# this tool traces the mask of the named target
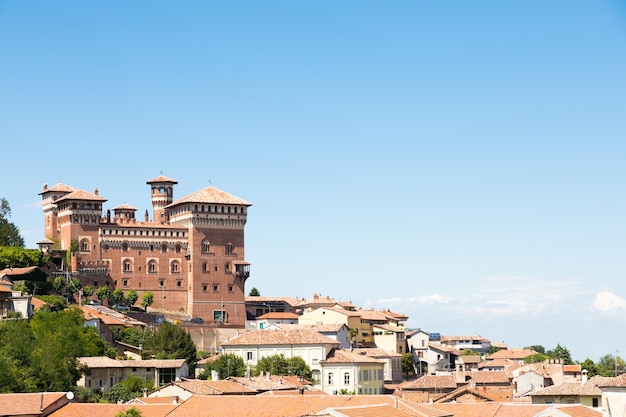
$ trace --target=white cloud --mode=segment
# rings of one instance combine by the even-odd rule
[[[606,315],[613,315],[624,312],[626,311],[626,300],[615,294],[611,292],[607,291],[603,291],[596,294],[596,295],[592,303],[591,309],[599,312]]]

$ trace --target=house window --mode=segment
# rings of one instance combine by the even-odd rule
[[[230,243],[228,243],[226,249],[226,253],[228,254],[232,254],[233,252],[233,245]]]
[[[213,312],[213,318],[215,322],[224,323],[228,321],[227,318],[227,312],[222,310],[217,310]]]
[[[334,374],[331,372],[329,372],[328,375],[328,385],[333,385],[334,383]]]
[[[176,379],[176,369],[174,368],[164,368],[159,370],[158,375],[159,373],[159,384],[160,386],[168,384]]]
[[[247,352],[247,360],[249,361],[253,360],[253,352]]]
[[[600,405],[599,404],[598,398],[592,398],[592,407],[596,408]]]
[[[349,372],[345,372],[344,375],[344,385],[349,385],[350,383],[350,374]]]

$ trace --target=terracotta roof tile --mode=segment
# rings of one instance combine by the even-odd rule
[[[168,183],[177,184],[179,183],[175,180],[170,178],[163,175],[160,175],[156,177],[151,179],[146,182],[148,184],[157,183],[161,183],[165,182]]]
[[[45,409],[51,406],[56,402],[59,402],[65,399],[66,392],[49,392],[47,393],[26,393],[0,394],[0,415],[5,416],[40,415],[42,408]]]
[[[541,396],[564,395],[587,396],[601,396],[602,393],[600,389],[592,379],[583,384],[580,382],[566,382],[556,385],[554,385],[540,389],[530,394],[532,396]]]
[[[399,384],[398,388],[402,390],[420,390],[443,389],[456,389],[457,385],[454,376],[450,375],[425,375],[417,379]]]
[[[49,417],[80,417],[84,416],[95,417],[114,417],[119,413],[134,408],[140,412],[142,417],[164,417],[183,404],[172,404],[168,405],[162,404],[149,404],[145,405],[139,404],[112,404],[90,403],[73,403],[65,406],[51,414]]]
[[[386,358],[393,357],[402,357],[402,355],[398,353],[380,348],[353,348],[353,352],[360,354],[364,354],[364,355],[377,358],[378,357],[382,357]]]
[[[194,394],[201,395],[239,394],[247,394],[256,393],[257,391],[232,380],[220,380],[216,381],[206,380],[187,380],[174,382],[172,384],[181,388]]]
[[[251,206],[252,204],[240,198],[219,189],[213,186],[210,186],[189,195],[166,206],[168,208],[187,203],[204,203],[227,204]]]
[[[313,330],[304,329],[292,330],[274,330],[268,329],[266,330],[256,330],[248,332],[229,340],[222,342],[222,346],[268,345],[297,345],[326,344],[339,345],[340,343]]]
[[[486,357],[487,360],[504,359],[518,360],[522,360],[527,357],[537,353],[537,352],[531,349],[502,349]]]
[[[75,200],[80,200],[97,201],[104,202],[108,200],[100,196],[99,195],[82,190],[75,190],[70,193],[63,196],[56,200],[57,203],[62,201]]]
[[[257,320],[261,319],[298,319],[299,315],[295,313],[289,312],[270,312],[268,313],[267,313],[257,317]]]
[[[507,376],[505,372],[501,371],[475,371],[470,373],[471,380],[477,384],[509,384],[510,380]]]
[[[75,188],[62,183],[57,183],[57,184],[51,187],[47,187],[47,184],[44,184],[44,189],[43,191],[38,194],[40,195],[49,192],[64,192],[69,193],[76,190]]]
[[[346,350],[334,349],[325,360],[321,360],[320,363],[359,363],[382,364],[386,363],[383,361],[366,355],[365,352],[359,353],[355,352],[351,352]]]
[[[137,360],[117,360],[102,356],[97,357],[79,357],[78,360],[81,364],[85,365],[90,368],[131,368],[135,367],[158,368],[180,368],[185,363],[185,359],[159,359]]]

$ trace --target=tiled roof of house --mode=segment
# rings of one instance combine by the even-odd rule
[[[481,403],[449,403],[433,404],[433,407],[450,412],[456,417],[534,417],[551,406],[547,405],[541,405],[513,404],[490,402],[485,402]]]
[[[444,389],[456,389],[457,385],[454,376],[450,375],[426,375],[411,381],[404,382],[398,385],[398,388],[402,390],[421,390]]]
[[[117,360],[102,356],[97,357],[79,357],[78,359],[81,364],[93,369],[94,368],[131,368],[135,367],[158,368],[160,369],[165,368],[181,368],[185,362],[185,359],[160,359],[138,360]]]
[[[80,200],[97,201],[104,202],[108,200],[94,193],[92,193],[82,190],[77,189],[63,196],[56,200],[56,203],[63,201],[72,200]]]
[[[351,301],[346,301],[336,300],[329,296],[323,296],[316,294],[311,298],[304,298],[300,299],[297,305],[299,307],[305,307],[309,306],[320,307],[324,306],[325,307],[339,306],[348,310],[354,310],[354,306]]]
[[[454,341],[473,341],[477,340],[481,342],[487,340],[480,336],[481,335],[475,336],[449,336],[441,335],[440,338],[441,342]]]
[[[338,407],[334,407],[321,411],[318,415],[330,415],[338,417],[412,417],[416,415],[414,413],[402,410],[391,405],[383,405],[358,406]]]
[[[252,303],[275,302],[282,302],[294,306],[300,301],[296,298],[292,297],[279,297],[257,296],[246,296],[245,299],[246,303]]]
[[[268,319],[266,320],[277,319],[296,319],[300,316],[298,314],[290,312],[271,312],[267,313],[257,317],[257,320],[261,320]]]
[[[374,364],[384,364],[384,361],[366,355],[363,351],[359,352],[337,349],[333,349],[325,360],[320,360],[320,363],[343,363]]]
[[[248,332],[226,341],[222,342],[222,346],[271,345],[300,345],[325,344],[340,345],[338,342],[313,330],[306,329],[290,330],[269,330],[256,330]]]
[[[501,371],[474,371],[470,373],[471,381],[478,385],[487,384],[496,384],[500,385],[505,384],[510,384],[510,380],[507,376],[505,372]]]
[[[158,183],[168,183],[177,184],[179,183],[175,180],[170,178],[163,175],[160,175],[156,177],[151,179],[146,182],[147,184]]]
[[[583,370],[582,369],[580,364],[577,364],[573,365],[563,365],[563,372],[566,373],[579,373]]]
[[[332,408],[349,406],[356,407],[387,405],[395,407],[396,402],[400,410],[425,410],[420,413],[413,411],[413,416],[443,417],[449,415],[430,407],[404,401],[392,396],[382,395],[259,395],[255,396],[193,396],[170,413],[167,417],[296,417],[317,415],[324,410]]]
[[[138,327],[144,326],[147,324],[121,313],[103,306],[84,305],[78,307],[82,310],[85,320],[99,319],[103,323],[109,326]]]
[[[398,327],[386,324],[373,324],[372,327],[378,329],[380,329],[397,333],[405,333],[405,329],[401,327]]]
[[[174,410],[185,402],[178,404],[148,404],[144,405],[140,404],[113,404],[91,403],[73,403],[66,405],[53,413],[48,417],[79,417],[83,416],[96,417],[115,417],[118,413],[126,411],[134,407],[140,412],[142,417],[163,417],[167,416]]]
[[[348,327],[342,323],[334,323],[332,324],[275,324],[281,329],[286,330],[307,329],[316,331],[322,333],[331,333],[339,331],[343,327]]]
[[[597,385],[602,388],[603,387],[626,387],[626,373],[616,377],[606,377],[602,380],[598,380]]]
[[[291,391],[309,387],[310,383],[307,381],[296,376],[292,376],[262,375],[263,376],[247,377],[229,377],[228,380],[258,392],[274,391],[291,390]]]
[[[549,396],[558,395],[581,396],[601,396],[601,390],[592,379],[583,384],[580,382],[566,382],[556,385],[549,386],[530,393],[531,396]]]
[[[480,355],[462,355],[459,357],[464,364],[476,364],[481,363],[482,359]]]
[[[46,409],[58,401],[61,401],[66,396],[66,392],[48,392],[46,393],[22,393],[0,394],[0,415],[5,416],[39,415]]]
[[[39,244],[38,245],[42,244],[46,244],[51,245],[55,244],[55,242],[47,238],[44,238],[35,243]]]
[[[537,352],[531,349],[502,349],[486,357],[487,360],[504,359],[518,360],[522,360],[527,357],[537,353]]]
[[[377,358],[381,358],[402,357],[402,355],[398,353],[380,348],[353,348],[353,352],[360,354],[364,354],[364,355]]]
[[[219,380],[215,381],[207,380],[193,380],[176,381],[171,384],[175,386],[197,395],[210,395],[233,394],[249,394],[256,393],[257,391],[239,383],[233,380]]]
[[[64,192],[68,193],[76,190],[75,188],[62,183],[58,183],[52,187],[48,187],[47,184],[44,184],[44,188],[42,192],[39,193],[39,195],[49,192]]]
[[[486,362],[481,362],[478,367],[479,369],[488,368],[506,368],[506,367],[518,364],[518,363],[512,360],[508,359],[492,359],[494,360],[484,361]]]
[[[0,270],[0,278],[17,279],[20,277],[31,274],[41,275],[46,276],[44,272],[40,268],[36,266],[32,266],[28,267],[11,267]]]
[[[134,207],[126,203],[123,203],[113,208],[113,210],[131,210],[136,211],[138,210]]]
[[[213,186],[209,186],[172,203],[166,206],[167,209],[181,204],[190,203],[197,203],[226,204],[250,206],[253,204]]]

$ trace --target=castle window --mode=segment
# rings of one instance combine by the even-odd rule
[[[181,247],[180,245],[176,245],[175,247],[175,251],[176,253],[180,253],[181,251]]]
[[[157,265],[155,261],[150,261],[148,264],[148,272],[153,273],[157,272]]]
[[[209,241],[204,241],[202,245],[202,252],[205,253],[210,253],[211,246]]]
[[[177,282],[177,287],[182,287],[182,282],[183,281],[179,280]]]
[[[123,282],[123,286],[128,286],[129,281],[128,279],[124,279]]]
[[[226,253],[228,254],[232,254],[233,250],[233,245],[230,243],[228,243],[226,249]]]
[[[122,246],[122,250],[123,252],[127,252],[128,250],[128,244],[124,243]]]
[[[208,286],[207,284],[203,284],[202,287],[204,292],[206,292],[208,290]]]
[[[173,262],[171,265],[171,272],[174,273],[178,273],[179,271],[179,264],[177,262]]]
[[[162,253],[166,253],[167,251],[167,247],[166,245],[162,245],[161,250]]]
[[[203,263],[202,266],[202,272],[204,273],[208,272],[208,265],[205,263]]]
[[[85,238],[85,240],[82,240],[80,244],[80,251],[83,252],[88,252],[89,250],[88,242]]]
[[[213,292],[218,292],[219,290],[219,284],[213,284],[212,286]]]
[[[234,288],[234,286],[232,285],[228,285],[228,290],[231,294],[233,292]]]
[[[217,310],[213,312],[213,317],[215,322],[223,323],[227,322],[227,315],[226,311],[221,310]]]
[[[123,272],[131,272],[132,270],[132,265],[130,261],[129,260],[125,260],[123,263]]]
[[[227,264],[225,264],[225,272],[227,272],[227,274],[230,270],[230,266],[227,262]]]

